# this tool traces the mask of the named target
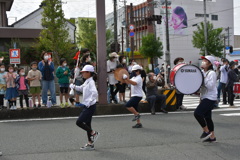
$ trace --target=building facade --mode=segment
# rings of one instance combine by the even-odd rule
[[[173,60],[177,57],[183,57],[185,60],[185,62],[190,62],[197,65],[199,64],[200,53],[199,49],[193,47],[192,41],[193,31],[197,31],[197,25],[204,21],[203,0],[171,0],[168,8],[169,16],[170,51],[171,61],[173,67]],[[207,21],[210,21],[214,26],[214,28],[223,28],[223,35],[228,36],[227,30],[228,26],[230,28],[229,32],[230,32],[229,36],[226,41],[226,45],[234,45],[234,35],[233,37],[234,29],[234,21],[233,0],[227,0],[229,1],[221,0],[208,0],[206,5]],[[160,13],[163,17],[163,22],[161,25],[157,25],[156,31],[157,35],[163,41],[164,47],[164,51],[166,47],[165,38],[165,22],[166,16],[165,9],[165,5],[163,0],[159,0],[155,7],[155,15]],[[178,22],[178,16],[182,17],[182,22]],[[159,64],[163,62],[163,60],[159,60]]]

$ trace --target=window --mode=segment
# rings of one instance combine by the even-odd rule
[[[196,13],[195,16],[196,17],[204,17],[204,14],[200,14]],[[206,16],[208,19],[209,15],[209,14],[207,14]]]
[[[211,18],[213,20],[218,21],[218,15],[212,15]]]

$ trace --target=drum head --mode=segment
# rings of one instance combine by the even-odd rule
[[[203,82],[203,76],[202,72],[197,66],[193,65],[185,65],[178,69],[178,70],[175,75],[174,79],[174,83],[175,85],[177,90],[183,94],[187,94],[186,95],[195,93],[196,92],[199,90]]]

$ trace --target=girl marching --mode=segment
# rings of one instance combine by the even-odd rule
[[[96,88],[95,83],[93,79],[94,71],[94,67],[91,65],[85,65],[81,72],[84,79],[86,79],[84,83],[80,86],[77,86],[73,84],[70,84],[70,88],[83,93],[82,103],[79,103],[78,106],[83,107],[83,109],[79,116],[79,117],[76,123],[77,125],[78,126],[87,132],[88,139],[88,143],[85,146],[81,147],[81,150],[94,150],[94,144],[96,141],[99,135],[100,134],[96,131],[93,131],[91,125],[92,117],[96,109],[96,102],[98,95],[97,89]]]

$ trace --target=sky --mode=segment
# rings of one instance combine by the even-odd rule
[[[64,13],[66,18],[88,17],[96,17],[96,3],[95,5],[96,0],[62,0]],[[7,13],[9,20],[9,24],[11,24],[32,12],[37,9],[38,9],[40,4],[42,0],[14,0],[14,2],[10,12]],[[235,21],[234,29],[235,35],[240,35],[240,0],[234,0],[234,23]],[[106,5],[106,13],[109,13],[113,11],[113,0],[105,0]],[[143,2],[147,0],[127,0],[127,4],[128,6],[131,2],[135,5]],[[124,5],[123,0],[117,0],[118,4],[118,7],[123,7]],[[171,0],[174,1],[176,0]]]

